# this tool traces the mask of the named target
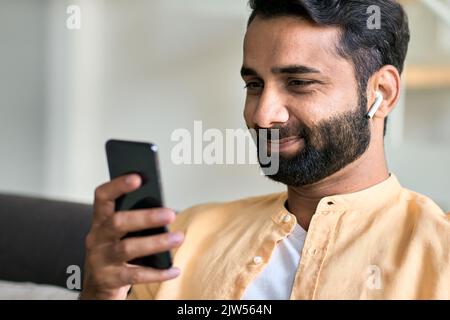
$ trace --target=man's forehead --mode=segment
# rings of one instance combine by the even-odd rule
[[[338,28],[328,27],[321,27],[306,20],[293,17],[281,17],[266,19],[257,17],[250,25],[247,31],[244,43],[244,65],[251,67],[256,67],[256,65],[277,66],[299,64],[312,66],[324,70],[331,68],[335,60],[340,58],[337,53],[336,49],[339,33]]]

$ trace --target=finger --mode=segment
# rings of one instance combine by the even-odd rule
[[[182,232],[169,233],[167,232],[162,234],[144,237],[127,238],[114,244],[112,250],[110,250],[110,258],[111,262],[116,263],[126,262],[136,258],[143,257],[162,252],[169,251],[174,248],[180,246],[184,240],[184,236]]]
[[[110,235],[114,238],[121,238],[129,232],[139,231],[152,228],[165,226],[173,222],[176,216],[174,211],[166,208],[154,208],[152,209],[147,209],[126,211],[118,212],[108,220],[105,223],[105,230],[111,233]]]
[[[132,285],[148,283],[156,282],[160,282],[170,280],[179,276],[181,272],[179,268],[175,267],[169,268],[170,269],[160,270],[151,268],[136,266],[126,266],[121,269],[117,278],[122,286],[127,285]]]
[[[139,175],[135,174],[130,175],[122,176],[112,180],[100,186],[95,190],[94,213],[94,222],[97,223],[109,216],[113,214],[115,210],[115,200],[121,196],[125,194],[133,191],[139,188],[141,184],[141,179]]]
[[[174,211],[166,208],[156,208],[152,209],[146,209],[126,211],[117,212],[112,216],[107,218],[100,224],[95,225],[93,228],[93,232],[96,242],[101,243],[110,241],[119,240],[125,236],[129,232],[138,231],[167,225],[174,221],[175,217]]]
[[[162,270],[139,266],[131,265],[123,265],[119,266],[115,265],[110,265],[103,268],[99,268],[91,274],[92,280],[95,283],[101,284],[102,288],[111,289],[115,289],[130,285],[143,283],[160,282],[172,279],[176,277],[180,274],[180,269],[175,267]]]

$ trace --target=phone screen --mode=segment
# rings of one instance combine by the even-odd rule
[[[111,179],[121,176],[133,173],[140,175],[142,182],[140,188],[132,192],[119,197],[116,201],[116,207],[115,211],[123,211],[161,207],[164,206],[162,194],[157,153],[158,149],[155,144],[142,142],[115,140],[109,140],[106,144],[106,150],[110,175]],[[170,268],[172,266],[170,252],[164,252],[146,257],[135,259],[128,263],[162,269]],[[138,237],[149,236],[163,233],[168,231],[166,227],[157,227],[159,228],[148,229],[127,234],[125,237]]]

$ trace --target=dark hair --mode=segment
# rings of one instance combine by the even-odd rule
[[[354,66],[356,78],[359,86],[359,90],[365,94],[369,78],[384,65],[394,65],[401,75],[410,37],[407,17],[401,5],[394,0],[250,0],[249,4],[252,10],[248,25],[258,16],[264,18],[270,18],[288,16],[301,17],[319,25],[328,26],[335,26],[341,29],[341,36],[337,46],[337,53],[347,59],[351,60]],[[367,10],[372,4],[379,7],[381,15],[381,25],[379,29],[371,29],[366,25],[370,15]],[[386,134],[387,117],[383,129]]]

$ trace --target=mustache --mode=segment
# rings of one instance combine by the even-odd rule
[[[260,138],[260,134],[264,134],[264,138],[269,142],[273,140],[281,140],[286,138],[297,137],[306,139],[309,135],[310,130],[304,126],[284,126],[280,127],[262,128],[257,126],[255,128],[257,135],[258,139]],[[272,137],[273,131],[271,130],[278,130],[278,138]]]

